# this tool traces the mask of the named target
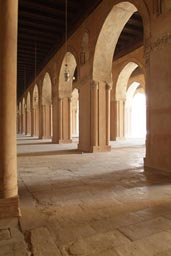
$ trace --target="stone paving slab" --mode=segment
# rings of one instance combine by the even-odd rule
[[[144,256],[162,256],[166,255],[170,252],[171,206],[171,175],[167,175],[156,170],[154,171],[148,170],[144,171],[143,167],[144,147],[140,141],[119,143],[121,142],[112,143],[112,151],[107,153],[83,154],[79,154],[76,150],[76,144],[62,145],[50,144],[50,141],[32,140],[21,135],[18,145],[18,155],[19,189],[22,214],[20,222],[23,233],[30,233],[32,238],[31,241],[25,241],[31,249],[39,255],[50,255],[46,247],[48,242],[53,253],[62,256]]]
[[[141,239],[143,240],[138,240],[133,242],[128,245],[116,248],[115,249],[119,256],[155,256],[162,253],[165,256],[164,252],[170,251],[171,245],[171,232],[169,231],[167,232],[161,232],[148,237]]]
[[[138,240],[151,235],[158,233],[162,231],[171,229],[171,220],[169,220],[163,217],[158,217],[158,218],[143,222],[138,223],[133,225],[131,225],[124,227],[119,227],[119,230],[132,240]]]
[[[130,240],[128,239],[118,231],[116,229],[115,231],[109,232],[103,234],[99,234],[83,239],[81,239],[75,242],[70,246],[66,249],[70,255],[82,255],[84,256],[96,254],[97,255],[105,250],[107,250],[118,246],[121,245],[129,244],[130,242]]]
[[[31,239],[33,255],[36,256],[61,256],[61,254],[54,241],[47,228],[41,227],[42,228],[38,228],[31,231]]]
[[[18,228],[12,228],[12,227],[8,229],[9,234],[5,234],[5,237],[2,237],[1,241],[0,239],[0,256],[28,256],[30,255],[28,249],[27,250],[27,245],[24,239],[24,235],[20,232]]]

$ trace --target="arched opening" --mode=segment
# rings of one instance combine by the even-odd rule
[[[33,121],[32,126],[32,136],[40,137],[39,136],[39,95],[37,83],[34,87],[33,91],[32,100],[33,110],[32,123]]]
[[[125,138],[125,108],[126,96],[128,81],[132,73],[137,67],[138,66],[137,64],[133,62],[129,62],[122,70],[119,75],[118,78],[116,85],[116,92],[115,96],[116,100],[116,135],[117,139],[121,139]]]
[[[48,73],[46,73],[44,77],[42,88],[42,129],[42,137],[47,139],[50,138],[51,138],[52,134],[52,86],[50,77]]]
[[[75,88],[72,93],[72,138],[78,138],[79,136],[79,96],[78,89]]]
[[[145,93],[143,92],[137,92],[133,98],[132,107],[132,121],[131,119],[132,126],[131,137],[136,138],[145,138],[146,134],[146,100]]]
[[[133,62],[128,62],[119,74],[116,84],[115,101],[116,99],[116,137],[118,141],[118,139],[133,138],[137,137],[144,138],[146,133],[146,116],[144,110],[146,113],[146,106],[145,101],[141,100],[141,104],[136,101],[134,103],[134,97],[137,93],[141,91],[144,95],[145,100],[145,80],[144,76],[143,69],[139,67],[137,63]],[[144,115],[140,119],[140,113]],[[141,123],[141,128],[140,126]]]
[[[94,57],[93,70],[93,79],[96,81],[105,81],[110,84],[111,82],[112,84],[112,65],[114,53],[120,36],[123,29],[126,24],[132,15],[136,12],[137,12],[137,9],[132,3],[128,2],[122,2],[113,6],[104,23],[100,32],[96,45]]]
[[[106,120],[106,123],[99,137],[104,138],[104,143],[108,144],[111,137],[107,135],[110,134],[110,106],[112,106],[107,104],[111,100],[110,93],[107,92],[108,86],[103,91],[104,98],[104,102],[102,102],[102,86],[105,84],[112,86],[113,85],[115,93],[114,97],[115,119],[116,117],[115,128],[116,138],[125,138],[125,106],[127,86],[129,78],[138,65],[132,61],[126,65],[123,71],[119,75],[117,82],[113,84],[113,79],[112,72],[114,76],[118,71],[112,70],[114,62],[120,58],[127,55],[134,50],[143,45],[143,38],[144,34],[143,27],[143,21],[140,15],[136,6],[128,1],[124,1],[117,4],[113,6],[107,17],[104,22],[98,37],[96,45],[95,50],[93,65],[93,78],[98,84],[98,91],[100,92],[95,95],[101,94],[101,98],[97,99],[100,103],[98,107],[100,114],[96,111],[98,114],[98,123],[102,120]],[[106,105],[106,107],[100,110],[100,105]],[[99,125],[103,126],[103,123]]]
[[[72,111],[73,103],[72,96],[72,92],[76,85],[78,78],[77,69],[77,65],[76,60],[74,56],[71,52],[67,52],[64,57],[61,67],[59,78],[59,125],[60,123],[59,132],[59,139],[60,143],[70,143],[72,140],[72,115],[73,109]],[[69,75],[67,79],[66,78],[66,71]],[[66,69],[66,63],[67,65],[67,71]]]
[[[26,107],[27,105],[26,114],[26,133],[27,135],[31,135],[31,105],[30,92],[28,92],[27,95],[27,100]]]
[[[125,113],[125,137],[128,138],[145,138],[146,134],[146,100],[145,91],[141,84],[135,80],[129,87],[126,94]]]

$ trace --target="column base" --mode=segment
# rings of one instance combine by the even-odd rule
[[[151,161],[146,158],[144,158],[144,170],[147,171],[156,171],[163,172],[163,173],[171,175],[171,170],[169,167],[168,169],[164,168],[161,166],[157,166],[154,164],[150,162]]]
[[[52,139],[52,137],[50,136],[45,137],[47,136],[43,136],[39,139]]]
[[[18,196],[16,197],[5,199],[0,199],[0,218],[2,218],[17,217],[21,216],[21,214],[19,206],[19,201]]]
[[[110,152],[111,150],[111,146],[109,145],[106,145],[102,146],[91,146],[90,148],[90,152],[94,153],[97,152]]]
[[[123,141],[127,139],[124,137],[116,137],[116,141]]]
[[[52,138],[52,143],[55,144],[68,144],[72,143],[72,140],[71,139],[61,140],[53,140]]]
[[[81,149],[79,145],[78,146],[78,150],[82,152],[92,153],[99,152],[110,152],[111,150],[111,146],[110,145],[98,146],[90,146],[90,148],[86,150]]]
[[[63,140],[59,140],[59,144],[67,144],[72,143],[72,140],[70,139],[65,139]]]

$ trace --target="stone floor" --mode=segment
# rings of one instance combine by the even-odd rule
[[[18,136],[18,175],[20,200],[22,216],[19,220],[19,224],[15,219],[0,222],[0,255],[6,256],[10,255],[21,256],[25,255],[42,256],[162,256],[171,256],[171,175],[157,171],[143,169],[144,145],[143,140],[133,140],[117,142],[112,142],[112,151],[107,153],[99,153],[91,154],[78,152],[76,139],[73,144],[65,145],[56,145],[47,140],[42,141],[24,136]]]

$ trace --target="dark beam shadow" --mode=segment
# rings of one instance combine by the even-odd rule
[[[28,157],[33,156],[31,157],[38,156],[42,156],[57,155],[61,155],[76,154],[81,154],[81,152],[76,149],[72,149],[68,150],[67,149],[65,150],[60,150],[52,151],[36,152],[19,153],[16,155],[19,157]]]
[[[33,145],[31,146],[38,145],[51,144],[55,144],[51,142],[45,142],[41,141],[43,142],[37,142],[33,143],[35,142],[27,143],[17,143],[18,146],[24,146],[31,145],[29,146]]]
[[[72,178],[73,179],[61,179],[52,181],[52,187],[58,191],[56,195],[60,200],[60,196],[67,196],[72,190],[72,194],[76,199],[79,193],[83,194],[88,191],[94,191],[94,193],[103,192],[116,189],[114,187],[119,187],[122,191],[132,189],[142,188],[147,186],[147,192],[148,194],[148,187],[159,186],[157,185],[163,186],[171,184],[171,174],[165,174],[157,170],[153,171],[149,170],[144,171],[143,166],[138,168],[128,169],[123,170],[111,171],[110,173],[93,175],[88,175],[84,177],[80,176],[76,176],[76,179]],[[48,181],[42,185],[39,181],[37,184],[29,185],[29,191],[39,191],[38,187],[41,185],[40,191],[45,191],[48,195],[50,190],[51,192],[51,187],[49,189],[50,181]],[[19,187],[19,193],[22,194],[22,187]],[[64,169],[64,172],[68,171],[72,172],[72,170]],[[146,199],[147,194],[144,195]],[[136,194],[136,189],[135,192]]]

